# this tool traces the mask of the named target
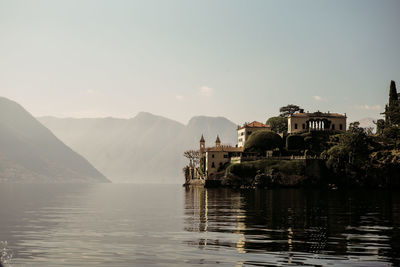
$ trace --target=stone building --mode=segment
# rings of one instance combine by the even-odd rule
[[[288,133],[290,134],[311,131],[335,130],[340,131],[346,131],[346,121],[347,117],[346,114],[331,113],[329,112],[325,113],[318,111],[313,113],[305,112],[302,109],[301,111],[292,115],[288,119]]]
[[[218,135],[215,142],[215,146],[211,147],[205,147],[205,140],[202,135],[200,142],[200,167],[205,175],[206,179],[215,179],[217,172],[221,171],[221,168],[227,163],[229,163],[231,158],[240,155],[244,148],[229,146],[231,145],[222,145]]]
[[[244,125],[240,126],[239,125],[237,129],[238,137],[238,147],[244,147],[246,141],[251,134],[252,133],[256,131],[263,130],[271,131],[270,125],[268,125],[255,121],[254,121],[250,123],[245,123]]]

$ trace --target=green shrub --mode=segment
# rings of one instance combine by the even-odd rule
[[[304,139],[305,147],[308,151],[307,150],[308,155],[319,155],[324,151],[329,149],[332,145],[330,142],[331,136],[337,135],[337,134],[341,132],[331,130],[327,131],[313,131],[301,134],[301,135]]]
[[[264,153],[268,150],[272,150],[277,148],[281,149],[283,146],[283,141],[281,137],[277,134],[273,132],[261,130],[262,131],[257,131],[251,134],[247,141],[246,142],[244,147],[244,151],[249,152],[255,152]]]
[[[276,116],[278,117],[272,117],[267,120],[266,124],[270,125],[272,131],[276,133],[286,133],[288,128],[288,119],[284,117],[280,116]]]
[[[231,165],[227,168],[226,173],[235,175],[241,177],[250,177],[254,178],[258,173],[269,173],[273,169],[289,175],[292,174],[303,175],[305,172],[305,162],[301,160],[272,160],[268,159],[266,160],[262,160],[245,162]]]
[[[304,150],[305,148],[305,144],[304,137],[299,135],[289,135],[286,139],[286,149],[289,150]]]

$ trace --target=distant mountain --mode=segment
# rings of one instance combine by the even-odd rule
[[[58,139],[46,128],[18,104],[5,98],[0,97],[0,182],[110,182],[86,160],[68,147]]]
[[[149,113],[142,112],[132,119],[101,118],[89,119],[82,119],[43,117],[38,119],[65,143],[88,159],[92,164],[113,181],[124,182],[152,182],[183,183],[182,169],[187,162],[182,153],[188,149],[198,149],[201,135],[203,133],[208,145],[212,145],[218,133],[223,143],[236,144],[236,124],[222,117],[210,117],[200,116],[192,118],[187,125],[182,124],[164,117],[154,115]]]

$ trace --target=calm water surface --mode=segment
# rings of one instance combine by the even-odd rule
[[[317,266],[398,266],[400,262],[400,201],[399,192],[381,191],[310,191],[294,189],[282,190],[259,190],[233,191],[222,189],[183,188],[176,185],[99,184],[91,185],[56,184],[44,185],[0,184],[0,249],[9,266],[208,266],[217,265],[223,266],[281,266],[294,265]]]

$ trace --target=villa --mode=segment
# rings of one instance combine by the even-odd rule
[[[186,178],[187,184],[195,184],[206,185],[210,183],[218,182],[223,175],[228,164],[233,163],[239,163],[245,161],[251,161],[273,156],[271,151],[264,153],[244,152],[244,147],[246,142],[252,133],[263,130],[266,131],[271,131],[271,126],[257,121],[254,121],[237,127],[237,135],[238,137],[236,146],[228,145],[223,145],[218,134],[215,142],[215,146],[210,147],[206,147],[203,134],[200,140],[200,148],[197,152],[198,158],[188,166]],[[331,112],[324,113],[319,111],[312,113],[301,111],[295,113],[288,117],[288,135],[312,131],[323,131],[327,130],[346,131],[346,122],[347,118],[346,114],[330,113]]]
[[[330,113],[331,112],[324,113],[319,111],[312,113],[306,112],[305,114],[304,110],[300,110],[300,112],[294,114],[288,117],[288,133],[291,134],[312,131],[335,130],[344,132],[346,129],[346,121],[347,117],[346,114]]]
[[[238,139],[237,146],[240,147],[244,147],[245,143],[251,134],[256,131],[265,130],[269,131],[271,130],[270,125],[268,125],[255,121],[254,121],[250,123],[245,123],[244,125],[240,126],[239,125],[237,129]]]
[[[230,159],[239,155],[243,152],[243,147],[235,147],[228,145],[222,145],[218,135],[215,142],[215,146],[211,147],[205,147],[205,140],[203,135],[200,140],[200,167],[202,171],[206,176],[208,178],[215,178],[217,173],[228,163],[230,163]]]

